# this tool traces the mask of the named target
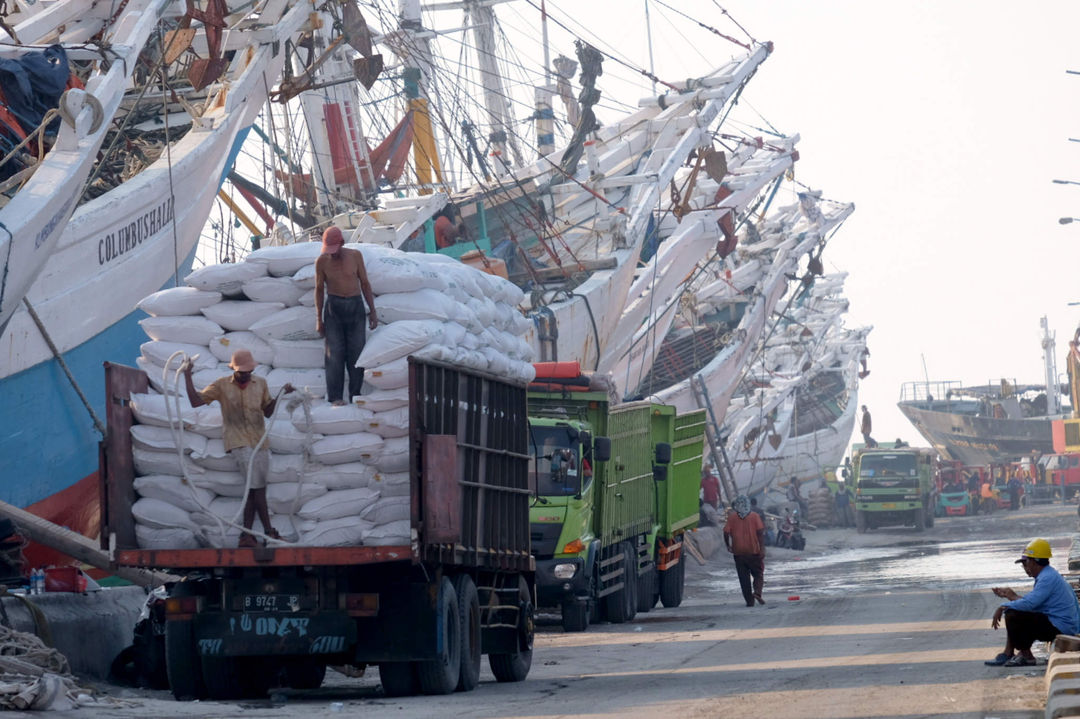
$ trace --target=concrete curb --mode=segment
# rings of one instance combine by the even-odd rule
[[[132,643],[133,630],[148,594],[142,587],[131,586],[105,589],[84,594],[53,592],[26,597],[44,614],[51,632],[54,646],[67,657],[73,674],[98,679],[107,679],[112,662],[123,649]],[[1,600],[14,629],[32,634],[36,633],[33,616],[23,601],[17,598],[8,597]]]

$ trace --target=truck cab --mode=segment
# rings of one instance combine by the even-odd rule
[[[913,525],[918,532],[933,526],[934,509],[931,503],[933,493],[934,453],[932,449],[908,447],[894,448],[882,443],[876,448],[858,448],[854,454],[852,465],[856,480],[855,497],[855,514],[857,531],[863,533],[869,529],[889,525]]]

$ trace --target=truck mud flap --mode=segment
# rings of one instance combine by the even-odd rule
[[[325,612],[317,614],[273,613],[208,613],[197,616],[195,620],[196,651],[203,656],[326,655],[340,655],[350,651],[356,642],[357,629],[355,620],[343,612]]]
[[[429,591],[430,585],[422,583],[412,583],[390,596],[384,594],[380,597],[379,616],[356,619],[357,637],[355,658],[357,662],[372,663],[391,661],[412,661],[434,659],[441,655],[442,649],[439,643],[443,634],[436,608],[436,592]]]

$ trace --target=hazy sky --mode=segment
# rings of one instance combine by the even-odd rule
[[[801,134],[796,178],[835,200],[855,202],[856,210],[825,252],[826,269],[848,271],[849,326],[870,324],[871,376],[862,383],[859,402],[870,405],[878,440],[918,437],[896,407],[902,382],[923,379],[923,357],[930,378],[975,384],[1006,377],[1023,382],[1042,382],[1039,318],[1045,313],[1057,335],[1058,371],[1064,375],[1067,342],[1080,321],[1080,308],[1066,305],[1080,299],[1074,266],[1080,254],[1080,223],[1062,227],[1059,216],[1080,216],[1080,186],[1052,185],[1052,178],[1080,181],[1080,139],[1080,75],[1066,75],[1066,69],[1080,70],[1080,1],[1062,0],[1028,3],[962,0],[910,0],[904,3],[856,0],[669,0],[666,4],[740,39],[746,38],[717,7],[723,6],[755,39],[773,41],[775,48],[743,95],[740,116],[754,109],[785,134]],[[694,32],[655,1],[651,3],[656,74],[673,80],[744,51],[706,31]],[[577,3],[548,2],[553,17],[573,16],[604,37],[619,37],[616,50],[645,64],[644,0]],[[599,84],[610,94],[633,98],[634,89],[619,85],[605,73]],[[523,22],[531,7],[517,3],[515,12],[498,11],[510,23]]]

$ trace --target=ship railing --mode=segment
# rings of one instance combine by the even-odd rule
[[[916,381],[902,383],[900,402],[914,402],[925,403],[929,406],[938,401],[946,401],[959,394],[963,385],[958,381]]]

